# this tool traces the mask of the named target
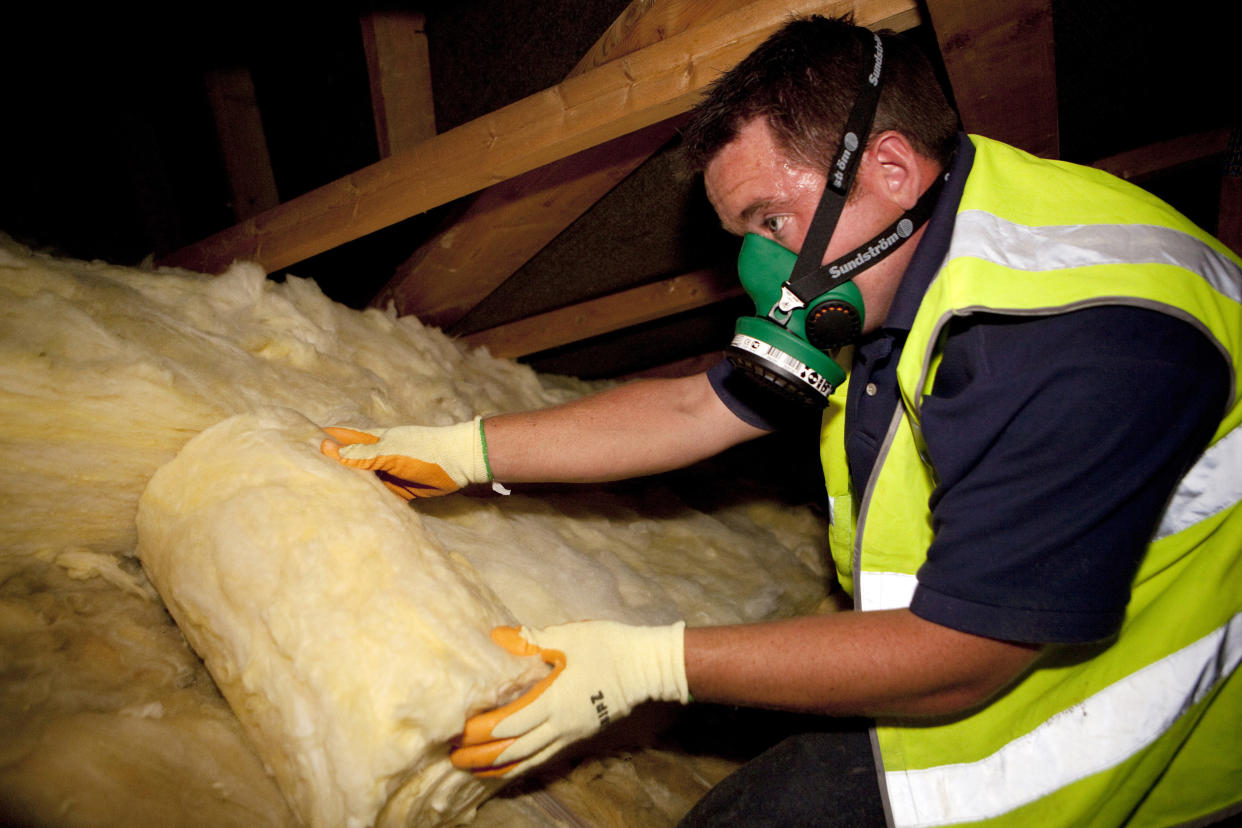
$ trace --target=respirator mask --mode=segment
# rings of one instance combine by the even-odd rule
[[[943,176],[921,196],[917,204],[874,238],[830,263],[821,264],[850,190],[872,126],[880,92],[883,47],[880,38],[873,33],[873,63],[865,68],[861,89],[846,124],[841,145],[828,171],[826,186],[798,255],[765,237],[751,233],[744,237],[738,261],[739,278],[745,291],[755,301],[756,315],[739,318],[726,357],[745,377],[780,396],[806,406],[824,408],[832,391],[844,381],[847,373],[828,355],[858,339],[865,320],[862,297],[852,278],[890,255],[928,219],[944,182]]]

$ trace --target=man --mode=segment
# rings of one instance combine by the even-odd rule
[[[958,135],[955,118],[918,51],[890,33],[880,38],[840,20],[793,20],[714,85],[685,134],[685,149],[726,229],[744,236],[741,278],[754,297],[765,279],[779,286],[740,327],[733,358],[701,376],[630,384],[565,406],[436,429],[410,427],[373,434],[333,429],[324,450],[355,466],[380,471],[404,497],[440,494],[477,481],[595,481],[647,474],[688,464],[770,431],[794,401],[816,403],[838,383],[823,352],[851,362],[850,378],[823,415],[821,451],[832,511],[832,555],[858,611],[772,623],[719,628],[638,628],[592,621],[538,630],[497,630],[493,638],[514,653],[542,656],[554,670],[522,699],[469,720],[453,762],[481,774],[518,774],[647,699],[707,701],[869,718],[875,725],[869,741],[843,726],[777,747],[716,788],[686,819],[687,824],[950,824],[993,819],[998,824],[1170,824],[1227,812],[1242,802],[1242,688],[1234,672],[1242,654],[1242,408],[1235,392],[1242,359],[1242,271],[1236,256],[1156,199],[1095,171],[1039,160],[987,139]]]

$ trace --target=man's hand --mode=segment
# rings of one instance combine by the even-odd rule
[[[338,426],[323,429],[332,439],[322,441],[321,452],[348,466],[373,471],[388,488],[405,500],[449,494],[471,483],[483,483],[491,481],[481,420],[477,417],[471,421],[444,427],[406,426],[366,431]]]
[[[496,627],[491,638],[514,655],[537,655],[553,667],[552,671],[518,699],[499,708],[472,717],[467,721],[459,746],[450,754],[453,765],[481,776],[515,776],[551,757],[566,745],[598,732],[603,726],[626,715],[636,704],[649,700],[689,702],[683,655],[684,622],[662,627],[636,627],[608,621],[583,621],[536,630]]]

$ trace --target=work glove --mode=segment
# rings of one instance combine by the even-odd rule
[[[322,429],[332,438],[321,443],[321,452],[348,466],[373,471],[388,488],[405,500],[449,494],[471,483],[491,482],[481,418],[444,427],[407,426],[366,430],[335,426]]]
[[[554,669],[514,702],[467,719],[459,745],[451,752],[452,765],[480,776],[513,777],[539,764],[569,744],[599,731],[603,726],[628,714],[635,705],[647,700],[678,701],[684,704],[690,700],[684,666],[684,622],[658,627],[636,627],[609,621],[583,621],[540,629],[496,627],[490,637],[515,656],[539,656]]]

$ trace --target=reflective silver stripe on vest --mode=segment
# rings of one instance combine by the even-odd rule
[[[1214,444],[1209,447],[1181,481],[1164,514],[1155,536],[1156,541],[1189,527],[1242,501],[1242,427],[1236,427]]]
[[[1163,539],[1242,502],[1242,426],[1233,429],[1204,453],[1182,479],[1163,516],[1153,540]],[[915,575],[905,573],[864,571],[859,573],[861,610],[874,610],[904,608],[909,605],[918,582]]]
[[[958,215],[948,258],[973,257],[1021,271],[1042,271],[1103,264],[1168,264],[1198,273],[1216,290],[1236,302],[1242,302],[1242,269],[1230,259],[1187,233],[1156,225],[1074,225],[1030,226],[1013,223],[985,211],[967,210]]]
[[[860,598],[859,608],[864,611],[899,609],[909,606],[918,583],[916,575],[894,572],[862,571],[859,575],[858,593]]]
[[[896,826],[934,826],[996,817],[1089,776],[1120,764],[1164,734],[1189,707],[1202,700],[1242,662],[1242,612],[1209,635],[1115,683],[1057,715],[990,756],[976,762],[884,774]]]

